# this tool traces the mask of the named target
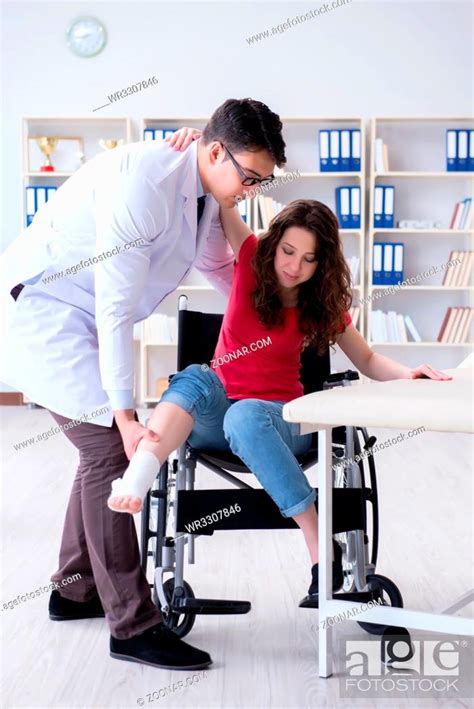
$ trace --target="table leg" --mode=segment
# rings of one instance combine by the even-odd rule
[[[326,620],[328,615],[327,600],[332,598],[332,529],[333,525],[332,516],[332,428],[328,427],[318,431],[318,497],[319,537],[319,642],[319,676],[327,678],[332,675],[333,667],[332,644],[333,646],[332,628],[327,623],[322,621]]]

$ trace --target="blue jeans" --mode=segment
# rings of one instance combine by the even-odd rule
[[[195,449],[211,449],[232,452],[239,457],[252,472],[277,505],[283,517],[291,517],[302,513],[314,503],[315,494],[295,456],[306,453],[311,446],[312,434],[299,435],[299,424],[283,421],[282,409],[285,402],[256,399],[231,400],[227,396],[224,386],[214,371],[205,365],[193,364],[173,376],[168,389],[162,395],[161,400],[177,404],[194,418],[194,426],[187,442]]]

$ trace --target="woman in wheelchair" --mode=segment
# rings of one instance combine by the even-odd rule
[[[245,463],[277,505],[283,517],[291,516],[302,530],[312,563],[309,595],[318,594],[318,530],[314,491],[295,457],[306,452],[311,445],[311,434],[299,435],[299,425],[282,420],[282,408],[285,403],[304,394],[299,378],[301,350],[313,341],[321,353],[336,341],[359,371],[375,380],[424,377],[442,380],[451,378],[425,364],[413,370],[373,351],[352,324],[348,311],[351,301],[350,273],[342,252],[337,219],[327,206],[315,200],[298,200],[289,204],[273,219],[267,232],[258,239],[240,217],[238,210],[221,208],[220,215],[225,234],[235,255],[233,285],[211,366],[194,364],[175,374],[152,415],[148,426],[159,435],[159,442],[142,439],[123,477],[114,481],[108,504],[113,511],[137,513],[164,460],[187,440],[196,449],[230,450]],[[338,590],[343,584],[341,547],[333,540],[333,590]]]

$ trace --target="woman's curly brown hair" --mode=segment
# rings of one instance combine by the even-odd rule
[[[274,268],[274,259],[277,246],[286,229],[295,226],[306,229],[314,236],[316,243],[316,258],[318,265],[314,274],[310,279],[299,286],[298,303],[300,318],[300,328],[305,336],[304,345],[316,345],[318,355],[322,355],[335,341],[341,327],[346,327],[343,315],[351,306],[352,296],[350,271],[343,254],[339,234],[339,226],[336,216],[327,206],[317,200],[297,200],[290,203],[271,221],[268,231],[260,237],[252,262],[257,284],[251,296],[260,321],[268,327],[283,324],[283,305],[279,293],[279,286]]]

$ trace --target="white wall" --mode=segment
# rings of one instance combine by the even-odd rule
[[[134,140],[140,139],[138,129],[141,116],[178,115],[207,115],[226,98],[249,96],[261,99],[281,115],[467,115],[473,110],[472,29],[472,3],[452,0],[443,2],[353,1],[349,4],[250,46],[245,38],[320,6],[314,3],[286,2],[4,2],[3,7],[3,66],[2,197],[1,250],[19,233],[22,223],[20,208],[20,116],[25,115],[102,115],[129,115],[134,121]],[[82,14],[93,14],[105,23],[110,37],[105,51],[94,59],[79,59],[66,47],[65,32],[71,20]],[[160,84],[92,114],[92,109],[106,102],[106,95],[155,74]]]
[[[473,4],[469,2],[365,1],[353,0],[349,4],[262,41],[248,44],[246,38],[316,8],[320,4],[295,2],[4,2],[2,39],[3,116],[1,173],[3,206],[0,236],[1,251],[22,229],[20,165],[21,116],[129,116],[133,119],[134,140],[139,140],[140,117],[183,115],[206,116],[227,98],[249,96],[260,99],[281,115],[362,116],[368,118],[374,115],[469,115],[473,108],[472,25]],[[97,58],[81,59],[72,54],[65,43],[65,30],[76,16],[92,14],[104,22],[109,36],[107,48]],[[93,114],[92,109],[107,102],[106,96],[154,74],[160,83]]]

